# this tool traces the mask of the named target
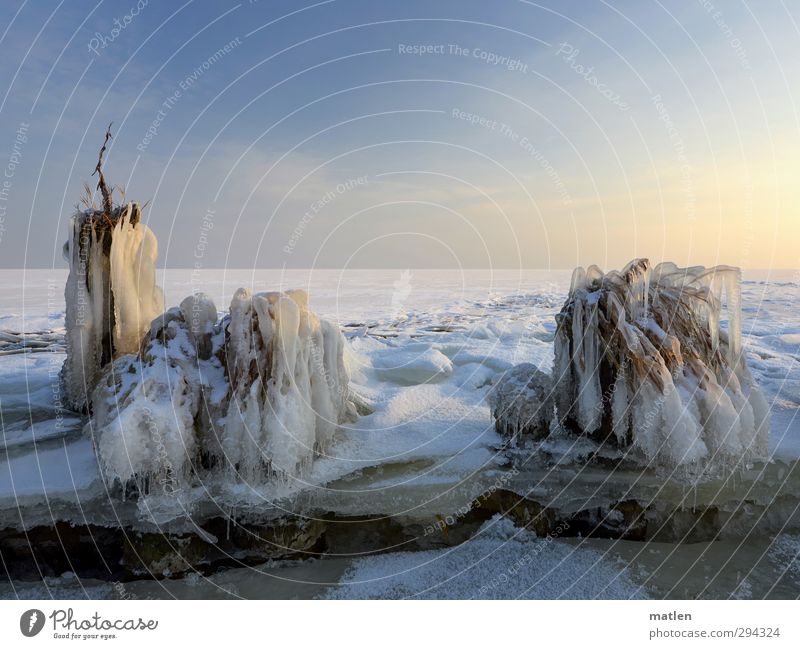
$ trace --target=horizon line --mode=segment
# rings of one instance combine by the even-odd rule
[[[172,270],[185,270],[202,272],[215,271],[306,271],[310,270],[341,271],[402,271],[406,270],[429,271],[454,271],[458,272],[475,271],[572,271],[579,266],[563,267],[425,267],[408,266],[374,267],[350,267],[346,268],[325,266],[257,267],[239,267],[211,266],[198,269],[192,266],[185,266],[181,265],[168,267],[160,266],[156,267],[157,272]],[[69,271],[69,266],[24,266],[10,267],[0,266],[0,271],[26,271],[30,270]],[[800,267],[738,267],[743,271],[785,271],[800,272]],[[585,264],[584,268],[593,264]],[[705,266],[709,268],[714,266]]]

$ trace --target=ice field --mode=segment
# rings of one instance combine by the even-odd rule
[[[65,270],[0,270],[0,331],[13,333],[0,340],[0,529],[29,530],[59,523],[128,528],[146,532],[194,532],[213,544],[220,534],[203,526],[209,518],[273,513],[275,518],[333,511],[340,517],[390,517],[427,536],[441,518],[458,518],[466,504],[496,483],[564,512],[603,511],[601,524],[614,528],[619,503],[631,500],[652,506],[651,531],[643,542],[585,537],[574,532],[547,539],[498,518],[475,523],[465,544],[409,552],[402,533],[389,552],[364,556],[340,540],[341,550],[319,559],[202,571],[167,580],[142,579],[126,583],[124,592],[137,597],[317,597],[796,597],[800,595],[800,544],[797,537],[800,502],[800,318],[800,274],[790,271],[745,271],[742,287],[742,341],[753,377],[770,405],[769,463],[743,467],[734,477],[709,484],[685,484],[657,472],[636,472],[611,457],[603,458],[591,441],[552,437],[530,450],[531,460],[522,471],[511,471],[485,397],[499,374],[524,361],[549,372],[552,366],[555,319],[570,286],[570,271],[159,270],[156,280],[164,289],[167,306],[198,290],[210,294],[222,315],[240,286],[256,291],[308,290],[312,310],[343,328],[351,385],[373,412],[342,426],[308,474],[273,485],[212,480],[173,495],[124,500],[108,492],[90,442],[82,433],[83,419],[64,408],[57,378],[65,357],[63,350]],[[118,597],[124,595],[100,578],[78,579],[68,571],[41,581],[28,576],[0,584],[2,596]],[[719,520],[679,519],[660,511],[669,505],[688,511],[712,507]],[[25,332],[47,349],[13,354]]]

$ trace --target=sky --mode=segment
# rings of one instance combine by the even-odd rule
[[[683,0],[679,2],[377,1],[338,0],[225,2],[130,0],[96,2],[43,0],[0,4],[0,167],[0,267],[65,268],[61,253],[70,219],[91,176],[107,125],[114,123],[104,170],[120,201],[148,202],[143,218],[159,238],[159,266],[206,268],[564,268],[592,264],[615,269],[637,256],[689,265],[733,264],[747,268],[800,268],[800,114],[800,4],[780,1]]]

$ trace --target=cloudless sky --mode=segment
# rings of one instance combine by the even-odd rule
[[[62,267],[61,250],[70,217],[95,164],[106,125],[113,123],[105,175],[131,200],[150,201],[144,217],[159,238],[161,266],[244,267],[438,267],[567,268],[581,263],[617,268],[636,255],[686,264],[726,263],[754,268],[800,268],[799,144],[800,4],[784,2],[659,1],[572,2],[478,1],[168,2],[122,0],[113,2],[3,2],[0,9],[3,63],[0,72],[0,265],[7,267]]]

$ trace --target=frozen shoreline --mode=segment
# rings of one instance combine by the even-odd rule
[[[376,412],[346,429],[329,456],[322,459],[308,483],[324,484],[366,466],[433,459],[438,469],[429,472],[434,483],[442,478],[436,473],[481,466],[492,458],[497,439],[483,398],[493,375],[521,362],[530,362],[546,370],[552,365],[553,314],[559,310],[570,281],[565,271],[498,271],[490,275],[483,271],[464,271],[471,276],[468,284],[461,282],[458,274],[446,271],[411,271],[410,276],[397,271],[349,271],[343,284],[339,271],[267,271],[240,271],[228,271],[228,276],[207,272],[200,287],[213,296],[250,279],[254,290],[299,285],[311,288],[311,307],[342,325],[349,342],[354,385],[376,406]],[[743,287],[744,343],[753,372],[771,405],[773,424],[770,436],[770,454],[788,462],[800,456],[800,328],[792,312],[800,297],[800,285],[782,280],[767,284],[761,279],[745,280]],[[3,427],[16,457],[23,448],[18,436],[34,434],[27,430],[46,427],[47,411],[53,408],[54,384],[63,355],[46,353],[0,358],[0,380],[4,384]],[[11,288],[0,271],[0,323],[1,328],[23,325],[63,329],[63,308],[52,295],[52,271],[28,271],[28,284]],[[159,271],[168,301],[192,289],[192,271]],[[0,469],[0,503],[10,504],[14,491],[7,461]],[[30,309],[21,322],[7,315],[10,302],[20,303],[23,291]],[[57,501],[61,490],[72,501],[76,490],[61,482],[57,490],[46,489]],[[72,413],[62,411],[59,415],[72,423]],[[255,501],[264,497],[256,491],[250,492]],[[457,468],[461,456],[472,456]],[[76,440],[75,452],[84,450]],[[29,486],[26,497],[36,492]],[[51,430],[47,438],[58,438]]]
[[[233,488],[211,483],[173,503],[147,498],[140,504],[110,500],[99,477],[91,446],[81,435],[70,413],[64,413],[63,437],[53,430],[53,385],[63,354],[43,353],[0,357],[4,438],[9,447],[0,464],[0,523],[28,527],[52,524],[52,520],[88,520],[101,525],[142,524],[149,529],[168,531],[177,514],[187,526],[204,517],[272,510],[276,515],[335,510],[344,515],[378,514],[430,521],[458,510],[503,472],[499,442],[484,396],[495,374],[523,361],[549,370],[553,356],[554,315],[560,308],[569,285],[568,271],[498,271],[492,278],[482,271],[466,271],[465,276],[445,271],[349,271],[342,277],[334,271],[271,271],[236,271],[204,271],[196,283],[190,271],[158,271],[170,304],[194,290],[203,290],[225,305],[223,297],[242,285],[261,291],[299,286],[310,290],[312,309],[342,325],[348,342],[354,385],[376,410],[340,432],[328,456],[317,461],[306,484],[289,484],[282,493],[246,485]],[[743,287],[743,341],[752,371],[772,408],[770,452],[777,460],[758,499],[769,501],[771,494],[794,493],[796,459],[800,458],[800,327],[795,314],[800,288],[790,275],[769,282],[745,276]],[[19,271],[0,271],[0,329],[63,330],[63,276],[49,271],[27,271],[24,289],[19,282]],[[536,498],[568,507],[589,506],[595,473],[549,469]],[[587,450],[566,441],[554,440],[542,450],[549,463],[560,456],[579,457]],[[616,470],[616,497],[625,495],[626,473]],[[651,498],[655,488],[636,480],[639,497]],[[738,492],[717,488],[721,506]],[[668,497],[668,502],[682,502],[680,493]]]

